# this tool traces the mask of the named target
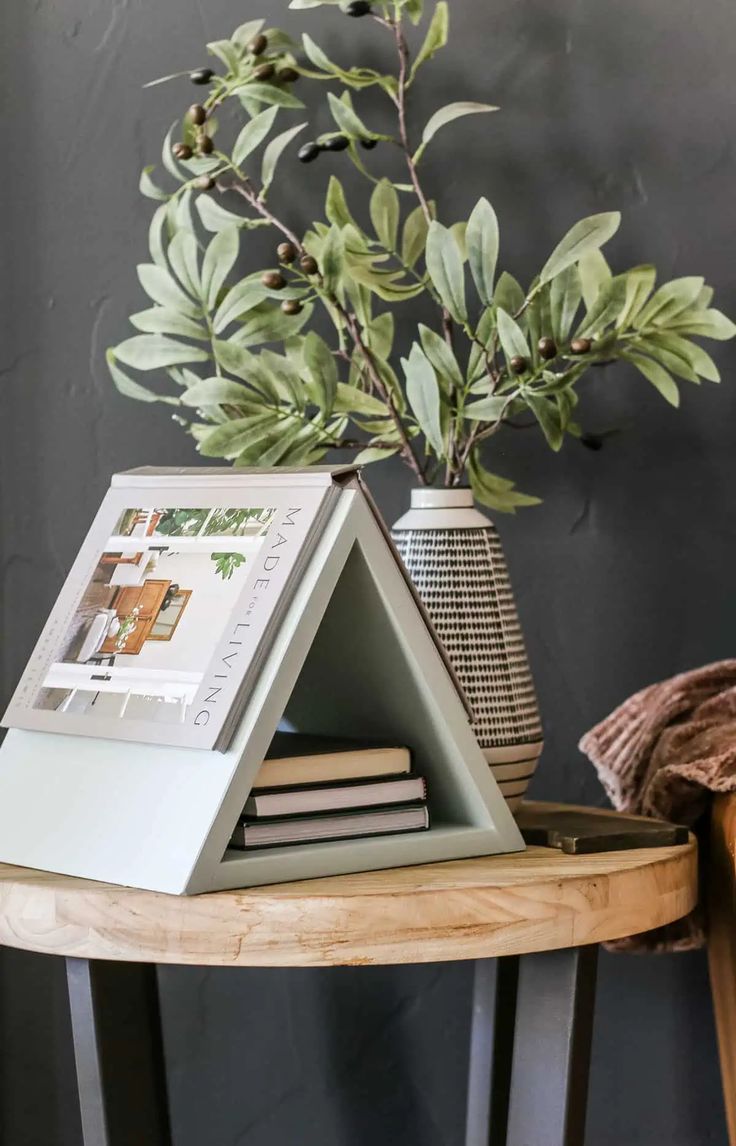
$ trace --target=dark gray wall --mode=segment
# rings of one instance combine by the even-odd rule
[[[199,45],[258,13],[316,34],[332,52],[374,51],[377,29],[324,11],[285,15],[282,0],[243,5],[230,0],[5,0],[0,15],[0,88],[4,142],[0,197],[0,468],[2,511],[2,688],[8,696],[112,471],[142,463],[191,464],[192,449],[163,409],[127,403],[112,390],[103,365],[103,348],[126,335],[125,315],[142,305],[132,265],[144,257],[148,206],[136,192],[138,170],[156,159],[160,134],[192,95],[187,85],[143,92],[144,80],[203,59]],[[717,286],[723,307],[736,314],[733,233],[736,13],[732,0],[556,0],[452,0],[453,47],[426,72],[418,118],[451,97],[498,101],[504,113],[447,131],[427,165],[427,176],[450,217],[460,217],[482,192],[492,198],[501,217],[506,265],[522,276],[531,274],[566,227],[580,215],[620,206],[626,222],[611,251],[621,263],[653,260],[666,275],[702,272]],[[644,382],[621,371],[601,371],[583,407],[589,429],[618,430],[596,454],[573,444],[555,458],[530,434],[502,441],[497,464],[546,503],[501,523],[541,697],[548,745],[536,795],[602,803],[601,789],[575,747],[579,734],[644,682],[732,653],[736,621],[732,568],[736,554],[733,347],[725,347],[723,386],[685,389],[681,412],[671,411]],[[167,969],[162,974],[177,1146],[459,1146],[468,1021],[468,967],[438,967],[246,973]],[[725,1143],[710,1005],[702,956],[604,959],[601,971],[588,1139],[591,1146],[701,1146]],[[5,1146],[78,1146],[66,1014],[59,968],[49,959],[7,952],[2,964],[2,1140]],[[405,503],[410,482],[399,465],[371,471],[371,483],[389,520]],[[304,171],[293,216],[304,223],[328,164]]]

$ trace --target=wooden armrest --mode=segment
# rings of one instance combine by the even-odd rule
[[[709,933],[708,948],[710,977],[719,1048],[722,1082],[730,1146],[736,1146],[736,1034],[736,792],[717,796],[712,804],[710,854],[706,876],[709,916]]]

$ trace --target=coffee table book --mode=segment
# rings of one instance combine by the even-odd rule
[[[211,746],[146,741],[105,735],[11,727],[0,749],[0,861],[151,890],[184,894],[521,850],[524,844],[469,727],[469,712],[444,653],[355,467],[312,467],[304,470],[146,469],[115,476],[113,488],[125,489],[149,530],[158,507],[294,506],[298,496],[321,491],[326,509],[313,517],[311,534],[304,538],[303,557],[250,655],[258,670],[242,677],[231,692],[229,714]],[[415,770],[427,780],[431,827],[428,831],[241,851],[227,847],[275,732],[281,723],[300,732],[410,746]],[[136,557],[142,580],[171,580],[158,576],[168,557]],[[95,676],[108,676],[109,652],[121,639],[113,633],[102,640],[92,656],[107,655]],[[146,620],[144,642],[157,637],[156,626],[177,632],[186,620],[161,626],[158,615]],[[137,643],[141,609],[125,630]],[[174,607],[185,584],[173,582]],[[142,536],[135,553],[150,548]],[[211,560],[231,559],[224,549]]]

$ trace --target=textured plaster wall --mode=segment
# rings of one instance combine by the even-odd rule
[[[259,12],[284,21],[283,0],[238,4],[230,0],[6,0],[0,11],[0,92],[4,140],[0,199],[0,491],[2,519],[2,679],[5,696],[17,677],[112,471],[142,463],[185,464],[194,460],[190,446],[163,408],[134,405],[113,393],[103,365],[103,348],[126,335],[125,314],[142,306],[132,264],[145,257],[146,204],[136,194],[137,172],[156,157],[156,140],[191,96],[187,85],[143,92],[146,79],[203,61],[199,46]],[[416,122],[450,98],[489,100],[503,105],[503,114],[449,130],[427,161],[427,176],[450,218],[461,216],[482,192],[493,199],[501,219],[506,266],[527,278],[567,226],[580,215],[621,206],[626,222],[610,253],[620,264],[654,260],[668,276],[702,271],[717,286],[723,307],[736,314],[733,226],[736,104],[736,9],[731,0],[452,0],[453,47],[428,70]],[[535,794],[601,803],[601,790],[574,747],[581,732],[628,693],[651,680],[733,652],[736,615],[732,572],[736,551],[735,348],[725,347],[722,387],[686,388],[679,414],[627,371],[601,371],[582,408],[588,429],[612,432],[598,454],[573,445],[554,458],[533,435],[512,435],[499,446],[498,467],[546,499],[542,507],[500,522],[539,687],[549,745]],[[468,1027],[469,967],[436,967],[247,973],[167,969],[161,974],[176,1146],[459,1146]],[[705,960],[696,955],[658,959],[602,959],[587,1138],[591,1146],[725,1146]],[[5,1146],[79,1146],[61,969],[47,958],[8,952],[1,957],[0,1135]],[[333,55],[351,54],[353,41],[373,57],[378,37],[367,24],[320,11],[287,18],[290,27],[307,26]],[[372,472],[371,485],[389,519],[405,505],[409,483],[399,464]],[[306,221],[328,167],[321,162],[303,173],[292,206],[297,227]]]

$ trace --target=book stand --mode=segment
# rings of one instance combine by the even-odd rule
[[[185,894],[520,850],[524,844],[472,733],[465,708],[393,552],[360,488],[345,488],[323,530],[282,623],[273,639],[228,751],[220,752],[10,729],[0,751],[0,861],[163,892]],[[427,832],[277,847],[249,852],[228,849],[228,843],[276,728],[283,718],[301,732],[389,740],[412,747],[415,769],[427,778],[431,825]]]

